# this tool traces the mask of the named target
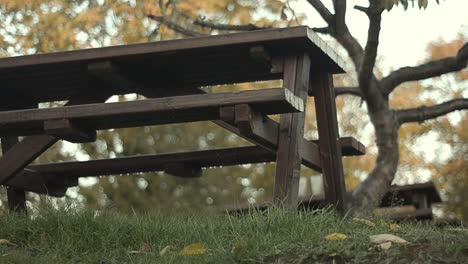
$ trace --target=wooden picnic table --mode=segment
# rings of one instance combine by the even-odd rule
[[[276,161],[274,200],[291,208],[296,206],[301,163],[323,173],[326,200],[342,211],[345,191],[341,155],[362,155],[365,147],[353,138],[340,138],[338,134],[332,75],[343,72],[344,63],[329,46],[306,26],[222,35],[41,54],[4,58],[0,58],[0,135],[4,155],[0,160],[0,184],[7,186],[10,209],[25,209],[25,190],[62,197],[68,187],[77,185],[77,177],[96,176],[138,172],[163,171],[180,177],[196,177],[201,175],[201,169],[212,165],[223,166]],[[60,139],[76,143],[96,141],[96,130],[188,122],[211,121],[253,143],[253,147],[246,147],[118,158],[80,162],[68,162],[33,165],[30,163]],[[277,88],[219,93],[207,93],[200,89],[207,86],[260,81],[265,80],[283,80],[282,87]],[[314,96],[319,139],[313,141],[304,138],[305,107],[308,96]],[[130,93],[142,94],[148,99],[130,102],[104,103],[110,96]],[[39,102],[68,101],[63,107],[37,108]],[[267,117],[271,114],[281,114],[279,123]]]

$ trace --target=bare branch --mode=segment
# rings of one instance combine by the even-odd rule
[[[322,1],[318,0],[307,0],[328,24],[328,27],[324,28],[315,28],[313,29],[315,32],[332,35],[346,50],[356,66],[358,67],[362,58],[363,53],[363,49],[359,43],[351,34],[345,24],[337,28],[335,21],[335,16],[323,5]],[[334,2],[336,10],[337,6],[340,11],[339,15],[343,17],[343,22],[345,17],[346,8],[341,7],[342,3]]]
[[[345,27],[342,32],[334,32],[332,36],[336,38],[339,43],[345,48],[354,64],[355,64],[356,68],[358,68],[362,60],[364,51],[362,47],[357,40],[357,39],[352,36],[347,27]]]
[[[386,77],[382,81],[382,85],[383,93],[387,95],[391,93],[397,86],[405,82],[421,80],[442,75],[448,73],[458,71],[463,69],[467,66],[468,60],[468,43],[465,44],[458,52],[456,56],[451,57],[429,62],[418,66],[412,67],[404,67],[392,72]]]
[[[352,95],[360,97],[362,97],[362,95],[361,91],[359,87],[336,87],[335,90],[335,96],[346,95]]]
[[[207,35],[202,33],[187,29],[188,28],[183,27],[176,23],[171,21],[168,19],[162,16],[156,16],[149,14],[147,17],[160,23],[163,24],[172,30],[187,36],[194,37],[207,36]]]
[[[250,31],[266,29],[270,29],[273,27],[260,27],[253,24],[241,25],[236,25],[224,24],[216,23],[200,19],[198,19],[193,21],[193,24],[196,25],[203,27],[208,28],[215,30],[232,31]]]
[[[333,0],[333,3],[335,11],[335,25],[336,29],[338,32],[343,30],[346,26],[345,22],[346,6],[346,0]]]
[[[355,9],[365,13],[367,15],[369,15],[369,10],[368,8],[356,5],[355,4],[354,9]]]
[[[294,19],[297,25],[300,25],[301,24],[295,11],[291,6],[290,3],[291,0],[286,0],[286,3],[287,7],[290,11],[291,12]],[[291,21],[290,21],[288,25],[289,27]]]
[[[370,5],[368,9],[369,25],[368,33],[368,37],[365,49],[363,58],[359,67],[359,71],[358,75],[359,83],[365,97],[369,99],[369,98],[374,96],[375,91],[371,91],[371,82],[374,76],[373,71],[377,55],[377,51],[379,43],[379,38],[381,27],[381,15],[383,11],[383,4],[381,0],[376,0],[374,1],[370,1]]]
[[[317,11],[320,15],[329,25],[333,24],[334,18],[334,17],[330,12],[323,4],[320,0],[307,0]]]
[[[330,28],[331,27],[322,27],[320,28],[312,28],[313,31],[318,33],[325,34],[331,34],[332,32]]]
[[[400,110],[396,111],[396,115],[398,119],[400,125],[405,123],[414,122],[422,122],[426,120],[432,119],[449,113],[458,110],[468,109],[468,99],[463,98],[461,99],[456,99],[442,103],[437,105],[429,106],[424,106],[416,108],[410,109]]]

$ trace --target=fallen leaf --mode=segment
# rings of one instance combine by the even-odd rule
[[[149,243],[143,243],[141,246],[140,251],[147,252],[151,252],[151,247]]]
[[[352,221],[358,223],[360,223],[366,225],[370,227],[374,227],[377,225],[373,222],[365,219],[357,218],[353,218]]]
[[[344,240],[348,238],[346,235],[339,233],[333,233],[328,235],[324,238],[327,240],[332,241],[337,241]]]
[[[389,229],[393,231],[395,231],[399,230],[400,226],[398,224],[392,223],[393,224],[389,224]]]
[[[185,248],[180,251],[180,254],[183,255],[199,255],[203,254],[207,251],[207,247],[203,244],[199,243],[195,243],[185,247]]]
[[[165,247],[159,252],[160,257],[161,256],[163,256],[164,255],[173,249],[172,246],[169,245]]]
[[[397,236],[389,234],[377,234],[379,235],[374,235],[370,236],[370,241],[373,243],[377,244],[381,244],[387,242],[391,242],[399,244],[405,244],[409,243],[409,242]]]
[[[379,244],[378,247],[383,250],[387,250],[391,247],[392,243],[393,242],[386,242]]]
[[[5,239],[0,239],[0,245],[13,246],[18,246],[15,244],[10,242],[9,240]]]

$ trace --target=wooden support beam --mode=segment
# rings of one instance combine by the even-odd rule
[[[46,120],[44,123],[44,131],[49,135],[74,143],[79,143],[94,142],[96,139],[96,130],[84,128],[74,123],[67,119],[60,119],[58,120]]]
[[[304,103],[285,89],[277,88],[259,90],[225,93],[216,93],[197,95],[170,97],[128,102],[99,104],[92,104],[30,110],[0,112],[0,134],[23,133],[41,133],[43,129],[43,123],[48,120],[61,119],[68,119],[83,126],[99,130],[104,129],[151,125],[178,123],[219,119],[219,107],[241,104],[248,104],[264,114],[275,114],[287,112],[298,112],[303,111]]]
[[[27,212],[26,203],[26,196],[25,189],[20,186],[6,186],[7,190],[8,207],[10,211],[21,212]],[[19,138],[15,137],[1,137],[3,156],[17,144],[19,143]],[[17,102],[14,107],[2,110],[14,110],[24,108],[36,108],[38,103],[19,103]]]
[[[412,196],[413,201],[413,204],[416,209],[425,209],[430,208],[430,203],[428,198],[426,194],[422,193],[417,193]]]
[[[234,123],[238,128],[240,132],[241,136],[247,137],[262,146],[264,146],[274,150],[277,148],[278,136],[278,126],[276,126],[275,122],[268,122],[272,119],[267,119],[261,114],[255,111],[248,105],[243,104],[235,106],[235,118]]]
[[[342,151],[342,155],[345,156],[356,156],[365,155],[366,151],[365,147],[363,144],[353,137],[343,137],[339,138],[339,143]],[[313,140],[311,141],[317,144],[318,144],[319,140]]]
[[[202,175],[202,171],[201,167],[197,166],[190,165],[185,163],[170,163],[166,165],[164,171],[169,174],[179,177],[188,178],[192,178],[201,177]]]
[[[244,138],[256,143],[256,144],[264,147],[264,148],[276,153],[278,148],[279,134],[279,130],[280,124],[273,120],[257,112],[247,105],[238,105],[235,107],[234,122],[239,130],[239,135]],[[302,163],[306,166],[317,171],[321,172],[321,166],[318,147],[317,144],[302,138],[299,150],[301,155]],[[223,112],[228,112],[228,108]]]
[[[63,197],[69,187],[78,186],[78,177],[71,177],[67,175],[55,175],[40,173],[26,168],[23,172],[16,175],[12,179],[8,181],[6,185],[9,187],[18,188],[29,192],[33,192],[39,194],[44,194],[55,197]]]
[[[34,160],[41,154],[56,142],[58,139],[51,136],[46,135],[42,136],[25,137],[22,141],[18,143],[6,153],[0,160],[0,184],[3,185],[7,183],[11,178]]]
[[[13,186],[12,181],[18,178],[37,177],[39,176],[46,177],[46,182],[53,182],[55,177],[74,183],[74,177],[83,177],[115,175],[148,172],[165,171],[176,176],[183,177],[191,177],[198,176],[197,173],[185,174],[173,173],[167,170],[167,164],[183,164],[191,168],[203,168],[249,164],[274,162],[276,159],[276,152],[257,146],[244,147],[197,151],[159,154],[153,155],[147,155],[77,162],[68,162],[34,165],[28,166],[27,170],[13,178],[8,184]],[[321,170],[319,163],[318,147],[315,143],[304,140],[302,145],[306,147],[301,148],[304,165],[315,167],[319,171]],[[70,187],[75,185],[64,185]],[[36,190],[30,190],[34,192],[39,192]],[[19,181],[15,185],[19,185]]]
[[[270,54],[267,49],[263,46],[261,45],[257,45],[259,46],[254,46],[250,47],[249,52],[252,59],[257,62],[261,64],[266,68],[272,71],[273,68],[272,63],[272,59]]]
[[[337,119],[335,97],[333,85],[333,80],[331,74],[325,73],[319,73],[311,76],[310,89],[313,91],[316,109],[317,123],[319,138],[319,145],[324,181],[324,191],[327,202],[335,207],[340,213],[344,213],[345,209],[345,198],[346,192],[345,183],[342,160],[342,153],[339,139]]]
[[[112,64],[112,62],[107,60],[103,60],[105,61],[101,61],[90,63],[87,66],[88,73],[95,78],[109,85],[113,88],[115,88],[123,94],[128,93],[133,93],[142,90],[143,87],[121,75],[120,71],[116,65]]]
[[[171,153],[118,158],[77,162],[68,162],[34,165],[28,167],[29,170],[37,174],[48,175],[53,175],[59,177],[79,177],[117,175],[121,174],[145,172],[166,171],[176,176],[185,177],[193,177],[195,173],[186,174],[174,172],[170,164],[183,164],[188,168],[202,168],[224,166],[229,166],[252,163],[258,163],[271,162],[275,161],[275,154],[260,147],[256,146],[243,147],[187,152]]]
[[[365,155],[366,153],[366,149],[364,145],[356,139],[352,137],[342,137],[340,138],[339,139],[339,144],[341,148],[343,157],[344,156],[356,156]]]
[[[19,186],[7,186],[7,191],[8,207],[10,211],[21,212],[26,212],[26,195],[24,189]],[[1,137],[2,151],[4,155],[18,143],[19,141],[17,137]]]
[[[302,160],[301,145],[304,135],[305,113],[299,113],[282,114],[280,120],[276,166],[275,186],[274,188],[273,199],[276,204],[282,205],[294,210],[298,204],[298,194],[300,173]],[[307,90],[309,85],[310,63],[310,57],[306,54],[298,56],[290,56],[285,58],[283,78],[283,86],[288,88],[304,102],[307,98]]]
[[[35,136],[25,137],[22,141],[16,144],[6,153],[3,156],[0,160],[0,186],[5,184],[18,173],[22,171],[27,166],[51,146],[57,142],[59,138],[48,135],[39,135]],[[69,101],[67,105],[98,102],[104,101],[110,96],[97,94],[92,98],[88,98],[84,97]]]

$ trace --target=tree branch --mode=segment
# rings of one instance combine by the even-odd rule
[[[156,16],[149,14],[147,17],[160,23],[163,24],[172,30],[173,30],[186,36],[193,37],[207,36],[207,35],[202,33],[187,29],[188,28],[183,27],[176,23],[162,16]]]
[[[362,97],[362,95],[361,91],[359,87],[336,87],[335,90],[335,96],[346,95],[352,95],[360,97]]]
[[[331,34],[332,32],[330,28],[331,27],[322,27],[320,28],[312,28],[313,31],[317,33],[326,34]]]
[[[371,83],[374,77],[373,72],[377,55],[377,51],[379,43],[379,38],[381,27],[381,15],[384,9],[383,4],[381,0],[375,0],[370,2],[370,6],[369,6],[367,14],[369,18],[369,22],[368,37],[362,60],[359,67],[358,78],[360,86],[364,96],[367,100],[368,104],[372,102],[374,103],[378,103],[378,100],[373,100],[381,95],[376,93],[381,91],[373,91],[376,89],[372,89]]]
[[[352,36],[345,23],[342,27],[336,28],[335,17],[323,4],[320,0],[307,0],[312,6],[328,24],[328,26],[324,28],[315,28],[313,29],[315,32],[332,35],[346,50],[356,66],[357,68],[362,58],[363,49],[356,39]],[[344,17],[346,10],[345,8],[339,8],[341,13],[339,15]],[[334,3],[338,6],[339,7],[342,5],[339,3]]]
[[[273,27],[260,27],[253,24],[241,25],[220,24],[200,19],[198,19],[193,21],[193,24],[199,26],[216,30],[233,31],[250,31],[266,29],[270,29]]]
[[[346,26],[345,22],[346,6],[346,0],[333,0],[333,4],[335,11],[335,26],[337,31],[342,31]]]
[[[412,67],[404,67],[392,72],[382,80],[382,85],[383,93],[386,95],[390,94],[397,86],[405,82],[412,81],[421,80],[442,75],[444,74],[461,70],[467,66],[468,60],[468,43],[465,44],[458,52],[456,56],[451,57],[429,62],[418,66]]]
[[[369,15],[369,10],[368,8],[356,5],[355,4],[354,9],[355,9],[365,13],[367,15]]]
[[[330,12],[323,4],[320,0],[307,0],[314,8],[326,22],[330,25],[332,25],[334,20],[334,17]]]
[[[422,122],[426,120],[432,119],[449,113],[458,110],[468,109],[468,99],[463,98],[461,99],[456,99],[442,103],[437,105],[429,106],[424,106],[416,108],[411,109],[397,110],[396,113],[397,118],[400,125],[405,123],[414,122]]]

